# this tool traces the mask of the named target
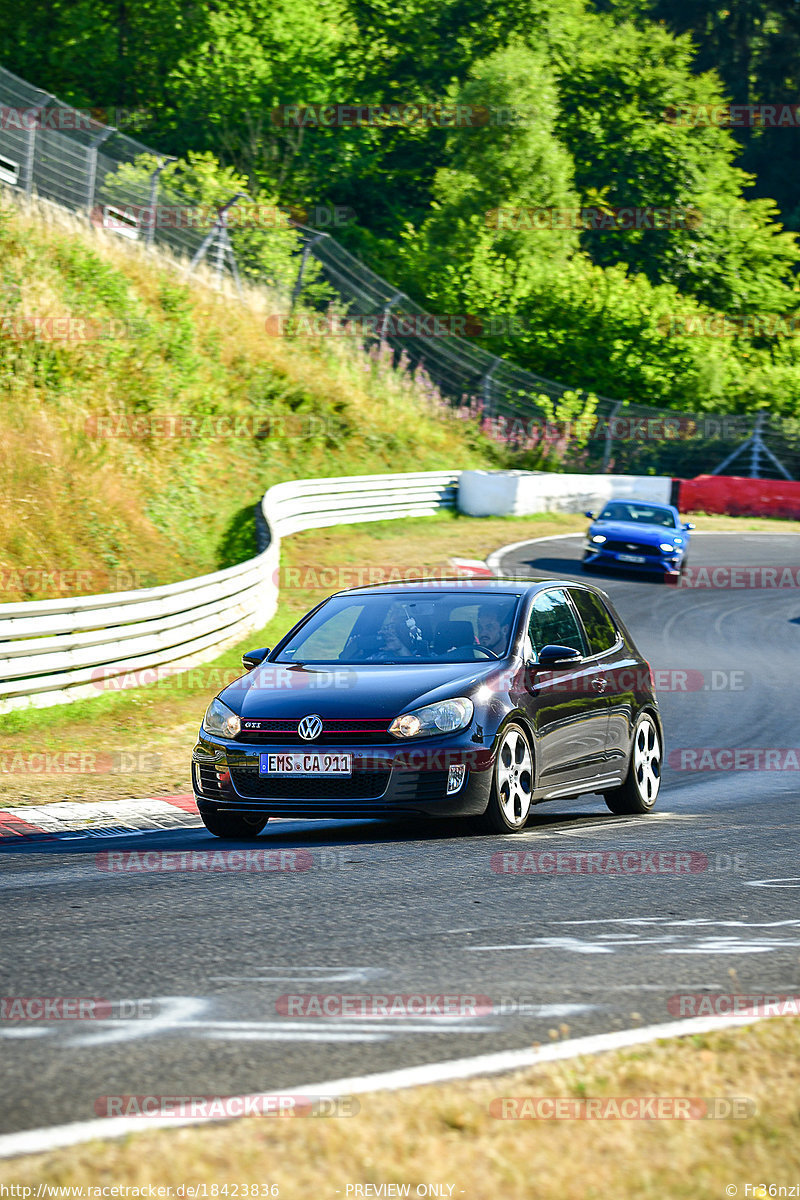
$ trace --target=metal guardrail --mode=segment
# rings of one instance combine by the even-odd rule
[[[299,480],[278,484],[267,491],[261,505],[270,544],[253,559],[221,571],[160,587],[82,597],[0,605],[0,713],[27,706],[46,707],[96,695],[122,677],[160,669],[187,670],[213,658],[249,631],[264,626],[277,610],[280,538],[295,532],[326,526],[433,514],[456,505],[459,471]]]

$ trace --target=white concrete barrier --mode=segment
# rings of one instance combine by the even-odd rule
[[[655,477],[575,475],[522,472],[453,471],[298,480],[275,485],[264,495],[261,508],[271,536],[268,549],[252,559],[219,572],[165,586],[118,593],[0,605],[0,713],[31,705],[43,707],[101,694],[102,690],[153,681],[161,673],[183,671],[214,658],[249,631],[263,627],[277,610],[280,538],[298,531],[332,525],[433,514],[457,505],[470,516],[515,515],[545,511],[577,512],[598,508],[610,498],[637,498],[668,503],[672,480]],[[464,573],[454,559],[454,574]]]
[[[466,470],[460,474],[458,502],[459,511],[472,517],[503,516],[517,516],[549,511],[558,511],[575,513],[598,509],[610,499],[637,499],[669,504],[672,485],[672,477],[579,474],[561,474],[542,472]]]
[[[271,537],[269,547],[256,557],[219,572],[165,586],[82,597],[4,604],[0,606],[0,713],[27,706],[47,707],[146,682],[205,663],[252,630],[265,626],[277,609],[280,538],[297,531],[331,525],[426,515],[455,506],[459,471],[296,480],[276,485],[264,495],[261,508]]]

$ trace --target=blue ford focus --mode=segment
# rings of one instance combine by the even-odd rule
[[[687,563],[690,539],[689,532],[695,525],[682,522],[678,511],[674,506],[640,501],[612,501],[605,505],[599,516],[590,511],[584,514],[593,521],[588,531],[583,557],[583,568],[616,566],[626,569],[660,573],[665,576],[679,577]]]
[[[660,789],[663,735],[650,669],[603,593],[582,583],[553,581],[455,580],[381,585],[337,593],[314,608],[272,649],[252,650],[242,658],[247,674],[224,689],[208,706],[193,754],[193,785],[199,811],[209,832],[224,838],[257,836],[271,817],[333,817],[471,816],[494,832],[512,833],[524,827],[533,804],[595,791],[614,813],[649,813]]]

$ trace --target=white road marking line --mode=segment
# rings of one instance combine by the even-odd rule
[[[504,1051],[383,1072],[283,1088],[280,1093],[258,1093],[259,1097],[276,1096],[348,1096],[385,1091],[393,1091],[483,1076],[500,1075],[547,1062],[568,1060],[583,1055],[596,1054],[649,1043],[663,1038],[691,1036],[750,1025],[774,1018],[737,1015],[691,1018],[633,1029],[597,1034],[533,1048]],[[114,1139],[153,1129],[207,1124],[214,1118],[116,1117],[85,1121],[0,1135],[0,1158],[47,1152],[97,1139]],[[244,1105],[251,1096],[237,1097]]]
[[[776,877],[758,880],[748,881],[744,881],[744,886],[771,888],[788,888],[793,889],[800,888],[800,877]]]
[[[486,561],[487,566],[496,573],[500,573],[500,562],[508,554],[529,545],[552,541],[580,538],[585,537],[585,532],[554,535],[549,535],[537,538],[527,539],[506,545],[488,555]]]
[[[205,1024],[192,1020],[208,1010],[208,1002],[205,998],[177,997],[153,997],[154,1004],[163,1005],[163,1011],[158,1012],[156,1016],[150,1018],[115,1022],[116,1028],[100,1028],[79,1036],[70,1038],[67,1043],[71,1047],[95,1046],[146,1039],[163,1032],[172,1032],[177,1027],[184,1027],[194,1023]],[[97,1026],[108,1026],[111,1022],[98,1022]]]
[[[354,968],[333,968],[308,966],[291,974],[281,974],[267,973],[251,976],[228,975],[208,977],[210,981],[257,982],[295,982],[309,980],[327,982],[364,982],[386,972],[383,968],[372,967]]]
[[[125,875],[113,872],[101,872],[89,862],[72,867],[56,868],[45,868],[41,871],[19,871],[0,879],[0,892],[19,890],[26,890],[33,887],[39,888],[43,886],[59,886],[66,884],[104,883],[111,879],[124,879]],[[131,878],[130,872],[125,874]],[[136,876],[142,879],[146,876]]]
[[[785,926],[800,926],[800,919],[787,919],[763,922],[750,922],[739,920],[708,918],[673,919],[666,917],[638,917],[636,918],[598,918],[562,920],[554,923],[565,925],[619,924],[640,925],[647,925],[658,924],[670,926],[717,926],[755,928],[769,928]]]
[[[732,939],[704,939],[702,943],[696,946],[690,947],[666,949],[664,954],[751,954],[768,953],[780,948],[800,946],[800,940],[784,939],[769,941],[743,943]]]

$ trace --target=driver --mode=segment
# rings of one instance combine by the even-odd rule
[[[479,607],[477,619],[478,637],[478,644],[490,650],[500,657],[504,654],[508,642],[509,632],[509,621],[502,621],[495,606],[490,604],[484,604]]]

